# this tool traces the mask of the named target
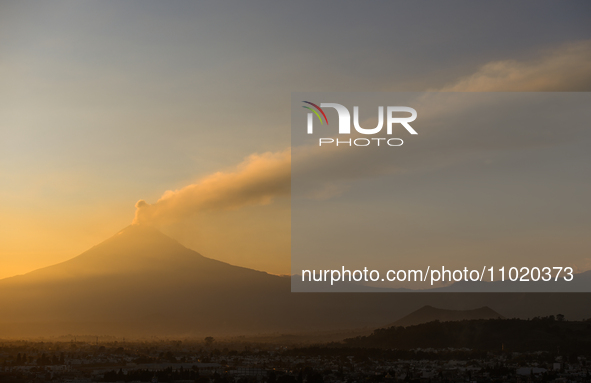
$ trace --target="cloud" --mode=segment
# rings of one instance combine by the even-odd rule
[[[493,129],[488,123],[464,123],[449,131],[449,126],[437,126],[437,130],[420,132],[425,144],[415,144],[413,152],[398,158],[396,164],[389,160],[393,154],[387,147],[367,157],[362,150],[349,150],[333,147],[319,152],[315,146],[304,145],[293,149],[294,161],[293,170],[298,182],[297,194],[316,199],[330,198],[344,192],[352,179],[402,172],[423,167],[431,168],[455,162],[476,151],[481,151],[538,146],[557,142],[570,135],[568,128],[562,128],[560,138],[537,131],[537,127],[521,127],[520,131],[529,133],[518,135],[509,130],[511,126],[502,124]],[[150,204],[143,200],[137,202],[134,223],[149,223],[155,225],[170,224],[196,215],[203,211],[228,210],[247,206],[269,204],[276,198],[290,196],[291,191],[292,151],[288,149],[280,152],[251,155],[233,171],[215,173],[179,190],[166,192],[156,203]],[[460,79],[456,83],[439,90],[464,92],[511,91],[567,91],[588,90],[591,86],[591,40],[563,45],[556,49],[547,51],[538,58],[527,61],[506,60],[488,63],[475,73]],[[439,96],[435,93],[414,101],[425,105],[420,120],[426,124],[447,116],[463,116],[472,109],[476,116],[473,120],[494,121],[496,112],[483,110],[489,105],[478,106],[481,100],[468,100],[460,95]]]
[[[460,79],[455,83],[445,87],[441,91],[484,92],[497,91],[515,91],[519,92],[536,91],[589,91],[591,87],[591,40],[565,44],[557,48],[545,51],[538,58],[526,61],[506,60],[487,63],[475,73]]]
[[[236,209],[244,206],[270,204],[276,197],[290,196],[291,172],[291,149],[274,153],[254,154],[250,156],[237,166],[235,170],[228,172],[217,172],[179,190],[166,192],[155,204],[148,204],[144,199],[137,202],[134,223],[145,223],[157,226],[176,222],[193,216],[203,211],[227,210]]]

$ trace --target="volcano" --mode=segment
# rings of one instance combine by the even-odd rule
[[[149,226],[143,225],[131,225],[105,241],[76,257],[65,262],[0,281],[0,317],[8,326],[53,328],[63,331],[72,328],[77,331],[103,332],[110,330],[119,333],[156,333],[191,332],[201,329],[215,331],[223,329],[234,330],[257,330],[260,324],[274,330],[272,323],[278,319],[272,307],[280,307],[289,288],[289,279],[246,268],[235,266],[205,257]]]
[[[508,316],[521,317],[556,314],[557,309],[569,319],[588,318],[591,313],[591,294],[500,294],[424,293],[291,293],[291,279],[229,264],[205,257],[149,226],[136,224],[126,228],[107,240],[70,260],[25,274],[0,280],[0,337],[19,337],[85,334],[141,337],[157,335],[170,336],[237,335],[331,331],[382,327],[425,305],[435,305],[449,309],[462,310],[485,306],[494,307]]]

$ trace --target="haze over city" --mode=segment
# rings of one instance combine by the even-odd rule
[[[563,292],[574,286],[591,292],[591,203],[591,146],[589,95],[591,88],[591,3],[584,1],[309,2],[231,1],[25,1],[0,2],[0,381],[13,383],[170,382],[224,383],[591,382],[591,294]],[[338,292],[327,282],[304,285],[303,270],[353,267],[410,268],[417,262],[454,267],[490,265],[497,267],[518,264],[571,267],[577,279],[563,290],[542,293],[464,292],[466,284],[441,281],[428,292],[408,292],[409,285],[341,283]],[[338,147],[319,148],[304,131],[309,105],[338,100],[360,107],[361,126],[376,126],[375,105],[404,105],[417,107],[416,136],[403,129],[404,147],[372,153]],[[336,135],[336,111],[330,110],[316,121],[315,131]],[[485,279],[479,286],[500,286]]]
[[[0,248],[0,278],[20,274],[70,259],[112,235],[133,221],[135,206],[157,210],[177,195],[176,211],[159,215],[158,227],[185,245],[212,258],[276,274],[289,274],[289,192],[287,182],[289,162],[289,98],[292,91],[350,91],[441,90],[464,91],[580,91],[589,89],[590,46],[586,4],[578,2],[540,6],[504,2],[489,6],[458,2],[453,6],[417,3],[381,9],[381,5],[345,3],[335,8],[328,4],[314,4],[314,13],[299,5],[224,3],[141,3],[63,2],[51,3],[8,2],[1,5],[2,86],[1,149],[2,178]],[[242,190],[264,184],[259,193],[229,204],[203,199],[204,184],[218,188],[239,178]],[[277,174],[268,174],[265,161],[276,161]],[[257,165],[268,179],[257,179]],[[587,220],[577,230],[588,228]]]

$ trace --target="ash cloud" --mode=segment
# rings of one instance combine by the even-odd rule
[[[253,154],[247,158],[232,171],[215,173],[181,189],[167,192],[153,205],[143,200],[137,202],[134,223],[146,223],[158,226],[177,222],[205,211],[227,210],[238,209],[245,206],[270,204],[276,198],[290,196],[291,182],[291,149],[275,153]],[[585,40],[544,51],[536,57],[528,60],[510,60],[490,62],[471,75],[461,78],[438,91],[467,92],[523,91],[537,92],[542,91],[567,91],[588,90],[591,84],[591,40]],[[306,185],[310,192],[321,199],[337,195],[344,190],[355,169],[368,167],[352,166],[361,163],[360,153],[345,152],[330,148],[319,154],[304,146],[293,149],[297,164],[293,172],[304,172],[314,185]],[[456,138],[464,133],[459,128],[458,131],[433,132],[431,141],[437,145],[409,156],[414,165],[410,167],[415,169],[435,155],[439,167],[443,161],[438,149],[446,139],[441,136]],[[398,168],[374,163],[363,174],[357,174],[352,178],[410,170],[409,164],[401,161]],[[512,136],[509,144],[490,137],[495,147],[517,148],[541,144],[530,135],[521,140]],[[465,156],[462,149],[469,146],[464,139],[448,145],[457,149],[445,162],[454,162]],[[343,166],[343,161],[349,161],[353,170],[346,175],[339,174],[334,170]],[[446,105],[447,113],[458,113],[465,107],[453,104]],[[441,118],[443,111],[436,107],[438,116],[421,115],[423,121],[431,118]],[[562,135],[569,133],[563,130]]]
[[[155,204],[150,204],[143,200],[137,201],[134,223],[143,223],[157,226],[173,223],[193,216],[203,211],[227,210],[236,209],[250,205],[262,205],[271,203],[275,198],[289,196],[291,180],[291,151],[289,149],[274,153],[253,154],[247,158],[232,171],[226,172],[218,172],[203,178],[197,182],[174,191],[167,191]]]
[[[536,57],[529,60],[506,60],[489,62],[473,74],[460,79],[449,86],[445,87],[440,91],[477,92],[504,92],[508,91],[527,92],[554,91],[588,91],[591,86],[591,39],[562,45],[553,49],[548,49],[542,52]]]

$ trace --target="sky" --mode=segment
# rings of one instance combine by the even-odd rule
[[[591,191],[591,133],[589,129],[591,96],[588,92],[416,92],[338,93],[296,93],[292,100],[292,269],[293,274],[303,275],[303,270],[361,270],[365,267],[384,273],[388,270],[467,269],[481,272],[483,268],[567,266],[578,272],[591,269],[589,256],[591,223],[591,209],[587,201]],[[415,108],[418,117],[410,124],[417,134],[413,135],[397,123],[392,126],[392,135],[388,135],[385,128],[373,135],[337,134],[337,115],[329,106],[324,107],[329,124],[322,125],[314,117],[313,135],[306,132],[306,110],[301,110],[302,100],[332,101],[359,110],[361,127],[372,128],[378,125],[375,115],[378,105],[403,105]],[[388,287],[430,288],[428,281],[424,286],[406,282],[402,285],[384,281]],[[317,143],[321,136],[341,141],[338,145],[324,138],[322,146]],[[346,141],[351,137],[364,146],[349,146]],[[384,140],[394,136],[395,143],[396,147],[389,147]],[[328,287],[317,284],[320,290]]]
[[[290,101],[292,92],[392,91],[441,89],[467,91],[589,91],[588,42],[591,38],[591,5],[584,1],[560,2],[540,1],[477,3],[467,1],[425,2],[256,2],[58,1],[54,2],[4,1],[0,7],[0,279],[70,259],[119,231],[134,220],[138,200],[152,206],[175,191],[198,190],[219,171],[221,179],[239,179],[255,155],[278,158],[290,147]],[[255,194],[246,203],[197,210],[178,219],[157,223],[164,232],[205,256],[277,274],[289,274],[289,197],[280,186],[277,194]]]

